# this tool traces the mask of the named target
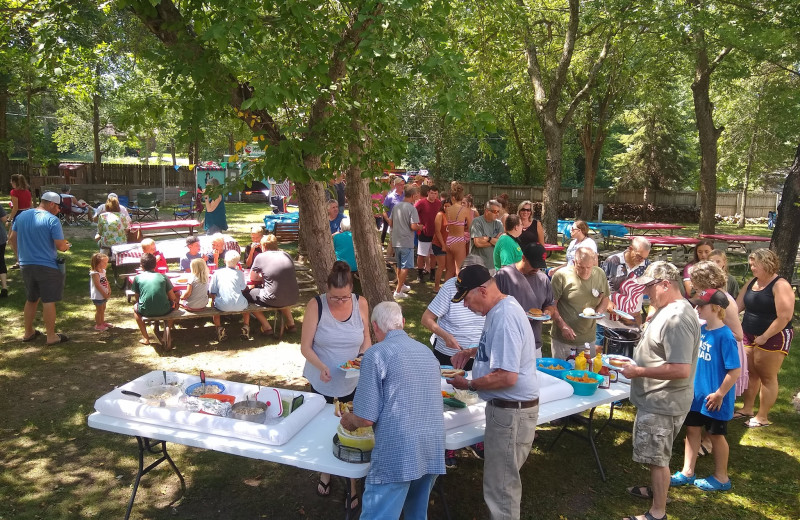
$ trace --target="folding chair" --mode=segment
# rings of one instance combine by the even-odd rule
[[[195,205],[194,200],[191,196],[191,193],[186,193],[184,196],[179,198],[178,203],[174,206],[173,215],[175,220],[186,220],[194,217],[195,211]]]
[[[137,196],[137,201],[136,206],[129,207],[131,215],[136,217],[136,220],[141,221],[148,217],[154,218],[156,221],[158,218],[158,212],[156,195],[152,192],[140,192]]]

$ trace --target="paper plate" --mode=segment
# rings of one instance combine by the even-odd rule
[[[587,319],[598,319],[602,318],[606,316],[607,315],[603,313],[599,313],[594,315],[589,316],[582,313],[579,313],[579,317]]]
[[[613,309],[613,312],[620,316],[621,317],[630,320],[636,320],[633,316],[626,312],[617,309]]]
[[[527,314],[528,319],[538,321],[547,321],[551,319],[551,316],[548,314],[543,314],[540,316],[534,316],[530,314]]]

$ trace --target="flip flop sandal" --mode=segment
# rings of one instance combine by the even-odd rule
[[[222,342],[227,340],[227,334],[224,328],[220,328],[218,332],[218,342]]]
[[[698,457],[701,457],[706,456],[712,453],[712,451],[707,448],[702,443],[698,451]]]
[[[61,343],[64,343],[69,341],[69,337],[66,335],[62,333],[58,333],[56,334],[59,338],[59,340],[55,342],[49,342],[45,344],[47,345],[53,345]]]
[[[678,487],[694,483],[695,481],[695,476],[687,476],[679,471],[671,476],[670,483],[670,487]]]
[[[726,483],[721,483],[713,475],[703,479],[699,479],[695,480],[694,485],[698,488],[704,491],[727,491],[731,489],[732,485],[730,480]]]
[[[331,481],[327,483],[322,482],[321,478],[318,482],[317,493],[319,496],[326,497],[330,495]],[[322,491],[319,490],[322,489]]]
[[[740,411],[736,411],[733,415],[732,419],[744,418],[748,419],[753,417],[753,415],[751,414],[747,414],[743,413]]]
[[[24,338],[20,341],[25,342],[30,342],[41,336],[42,334],[39,330],[35,330],[33,334],[27,338]]]
[[[770,423],[762,423],[757,420],[753,417],[752,416],[749,420],[745,421],[744,426],[748,428],[755,428],[766,427],[772,424]]]
[[[241,329],[240,339],[244,341],[250,340],[249,336],[250,330],[249,331],[249,326],[243,326]]]
[[[353,511],[357,510],[360,506],[360,498],[358,494],[355,494],[350,496],[349,502],[346,506],[346,508],[350,510],[348,511]],[[355,501],[355,506],[354,504]]]

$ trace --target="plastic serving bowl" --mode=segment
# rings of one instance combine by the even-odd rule
[[[203,394],[222,394],[225,390],[225,386],[221,383],[214,381],[206,381],[205,386],[205,391],[203,392],[201,388],[204,384],[200,383],[196,383],[188,386],[185,391],[187,396],[191,396],[198,397]]]
[[[563,379],[566,372],[571,369],[571,366],[564,360],[556,358],[539,358],[537,361],[537,369],[552,376]],[[546,368],[551,366],[558,366],[558,369]]]
[[[570,370],[565,372],[564,376],[564,380],[574,387],[574,395],[590,396],[595,393],[603,377],[595,373],[583,370]],[[584,383],[571,380],[568,376],[580,378],[585,375],[587,375],[595,381],[594,383]]]

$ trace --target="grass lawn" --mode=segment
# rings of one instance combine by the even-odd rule
[[[106,319],[118,327],[101,334],[92,329],[94,308],[88,297],[89,258],[95,249],[92,230],[67,226],[66,234],[72,242],[64,300],[58,306],[58,330],[70,334],[71,342],[48,348],[43,341],[21,343],[24,296],[18,271],[10,271],[10,298],[0,301],[0,390],[3,396],[0,449],[3,469],[0,484],[0,519],[123,518],[136,468],[136,443],[133,438],[91,429],[85,424],[97,398],[115,387],[151,370],[174,370],[193,373],[203,369],[212,377],[303,389],[302,362],[298,362],[300,332],[285,335],[282,342],[260,337],[246,343],[234,338],[218,345],[211,326],[176,331],[176,350],[161,356],[153,348],[141,345],[130,307],[119,290],[112,294]],[[170,506],[180,487],[172,471],[161,467],[143,478],[131,518],[163,519],[342,518],[344,482],[335,480],[331,498],[316,496],[316,475],[300,469],[170,444],[170,452],[187,480],[187,493],[177,504]],[[781,394],[770,416],[772,427],[748,430],[738,420],[729,425],[731,492],[713,495],[682,488],[671,491],[670,519],[760,519],[795,520],[800,518],[800,494],[796,483],[800,470],[800,418],[791,401],[800,386],[800,334],[780,373]],[[553,450],[546,450],[558,430],[545,425],[524,468],[523,518],[564,520],[615,519],[647,510],[647,502],[629,496],[624,488],[649,481],[646,468],[631,461],[630,427],[636,409],[626,404],[614,420],[623,430],[607,428],[597,441],[609,481],[602,482],[587,444],[570,436],[562,436]],[[463,451],[458,466],[442,480],[453,519],[485,518],[481,487],[482,462]],[[433,295],[430,284],[412,283],[412,297],[402,302],[409,334],[426,343],[430,334],[420,326],[420,316]],[[250,226],[260,221],[267,206],[260,204],[228,204],[229,232],[246,244]],[[434,493],[429,517],[444,518],[441,499]],[[714,460],[707,456],[698,461],[699,476],[711,474]],[[672,471],[682,463],[683,439],[676,443]],[[742,234],[770,234],[765,226],[750,226]],[[734,225],[718,225],[718,232],[739,233]],[[688,225],[682,234],[696,233],[697,223]],[[302,322],[302,308],[297,308],[294,317]]]

